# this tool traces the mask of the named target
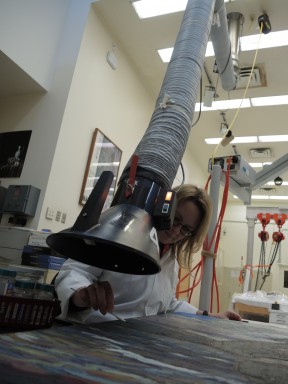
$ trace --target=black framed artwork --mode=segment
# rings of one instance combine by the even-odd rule
[[[20,177],[21,175],[28,147],[32,131],[26,131],[4,132],[0,133],[0,178],[9,178]]]

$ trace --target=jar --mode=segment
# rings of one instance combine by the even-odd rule
[[[16,271],[5,269],[0,269],[0,295],[3,295],[12,296],[14,291],[14,287],[16,275],[17,274]]]
[[[35,283],[31,281],[21,280],[17,280],[15,281],[14,292],[14,296],[16,296],[26,298],[33,298],[34,296],[34,291]]]
[[[37,283],[35,287],[35,298],[42,300],[53,300],[54,298],[54,285],[51,284]]]

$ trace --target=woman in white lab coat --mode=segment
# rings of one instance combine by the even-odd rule
[[[211,213],[211,200],[205,191],[193,185],[187,184],[177,189],[177,206],[174,223],[171,229],[157,232],[161,250],[160,263],[161,270],[158,274],[150,275],[136,275],[126,274],[104,270],[69,259],[65,261],[55,281],[55,287],[58,297],[61,302],[62,318],[87,324],[106,321],[115,320],[113,313],[122,318],[129,318],[147,316],[176,311],[202,315],[204,311],[207,316],[207,309],[199,310],[186,302],[177,300],[175,294],[178,278],[178,270],[179,266],[187,268],[191,267],[193,254],[201,248],[209,226]],[[211,316],[237,320],[241,320],[240,316],[229,310],[223,313],[209,314]]]

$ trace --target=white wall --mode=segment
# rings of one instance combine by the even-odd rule
[[[1,0],[0,5],[0,46],[2,51],[21,68],[46,89],[49,89],[50,82],[54,67],[54,63],[60,41],[59,36],[61,36],[65,27],[64,21],[69,13],[69,9],[71,6],[71,0],[24,0]]]
[[[0,4],[0,15],[7,21],[4,25],[5,36],[9,35],[10,25],[15,25],[18,34],[12,34],[7,41],[2,37],[1,43],[5,46],[11,46],[11,54],[17,51],[17,45],[20,51],[30,52],[29,60],[23,52],[23,67],[29,62],[38,61],[34,58],[45,56],[46,69],[42,74],[42,80],[50,78],[49,92],[43,95],[36,94],[18,95],[2,99],[0,111],[0,132],[10,131],[33,130],[23,170],[20,178],[5,178],[1,179],[3,187],[12,184],[30,184],[41,189],[41,193],[36,214],[33,219],[29,219],[27,226],[38,229],[38,223],[46,190],[63,117],[65,107],[84,29],[90,5],[90,0],[69,0],[69,9],[67,1],[52,1],[48,15],[55,14],[55,26],[53,16],[49,17],[49,23],[45,21],[48,1],[39,2],[42,6],[34,6],[35,0],[28,3],[20,1],[5,1]],[[18,38],[21,34],[21,29],[17,29],[17,25],[23,26],[22,10],[25,16],[30,7],[33,16],[25,28],[25,39]],[[41,31],[45,34],[41,46],[35,45],[33,37],[42,36]],[[38,69],[31,64],[31,75],[37,77],[39,73]],[[6,225],[9,215],[4,215],[1,224]],[[31,46],[39,48],[36,56]],[[42,20],[45,29],[39,28]],[[48,43],[50,34],[52,40]],[[18,63],[22,64],[19,58]],[[27,45],[27,50],[23,48]]]

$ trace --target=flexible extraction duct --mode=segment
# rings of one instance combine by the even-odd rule
[[[235,88],[236,82],[231,57],[230,43],[229,39],[226,12],[223,0],[189,0],[187,5],[171,59],[169,63],[150,123],[142,139],[136,149],[135,154],[139,156],[137,175],[154,181],[160,185],[170,188],[174,180],[186,147],[192,124],[193,116],[209,35],[211,29],[211,39],[214,47],[215,55],[221,78],[223,88],[228,91]],[[131,163],[129,161],[119,181],[127,179]]]

